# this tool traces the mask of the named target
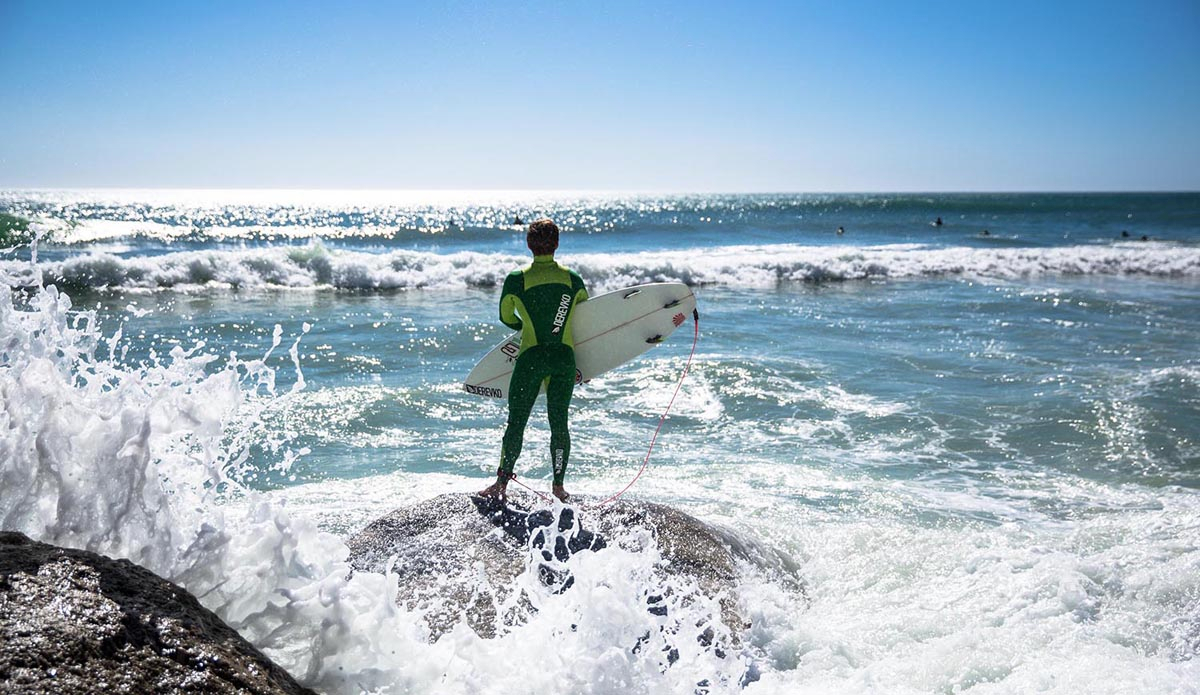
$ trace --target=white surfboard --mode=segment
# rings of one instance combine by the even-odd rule
[[[576,383],[581,383],[631,360],[664,340],[682,324],[692,318],[697,301],[690,288],[682,283],[655,283],[631,287],[590,298],[576,307],[572,318],[577,370]],[[513,366],[520,349],[520,333],[515,333],[490,351],[475,367],[465,379],[464,388],[467,392],[487,397],[506,399]]]

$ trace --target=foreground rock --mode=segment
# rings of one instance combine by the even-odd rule
[[[663,575],[690,578],[703,594],[720,599],[722,617],[735,645],[745,626],[737,612],[734,587],[743,566],[764,571],[798,591],[804,590],[795,565],[787,556],[665,505],[624,500],[596,509],[587,509],[588,499],[576,499],[581,508],[565,507],[559,515],[546,507],[535,511],[531,495],[512,493],[506,505],[464,494],[446,494],[393,512],[377,520],[348,541],[355,570],[384,572],[391,561],[391,571],[399,575],[399,604],[423,612],[434,642],[462,619],[481,637],[493,638],[502,627],[520,624],[533,608],[513,595],[514,579],[533,565],[544,585],[553,591],[568,591],[573,581],[562,564],[573,554],[584,549],[602,553],[609,544],[631,542],[630,529],[647,528],[664,560]],[[666,611],[651,595],[648,611]]]
[[[114,560],[89,552],[61,548],[32,541],[22,534],[3,532],[0,541],[0,693],[311,693],[181,588],[128,561]]]

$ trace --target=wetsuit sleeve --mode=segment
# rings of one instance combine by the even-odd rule
[[[574,271],[571,271],[572,288],[575,298],[575,304],[586,300],[589,296],[585,285],[580,275]]]
[[[518,331],[522,330],[523,324],[516,310],[517,294],[523,283],[520,271],[508,274],[504,284],[499,307],[499,319],[508,327]]]

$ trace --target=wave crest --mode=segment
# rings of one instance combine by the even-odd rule
[[[955,276],[1005,278],[1048,275],[1103,276],[1128,275],[1171,278],[1200,278],[1200,249],[1162,244],[1130,244],[1126,245],[1012,249],[932,248],[919,245],[897,245],[873,247],[743,246],[658,252],[564,255],[561,260],[578,270],[596,290],[649,282],[679,281],[694,285],[726,285],[766,287],[795,282],[813,283],[884,278],[910,278]],[[357,290],[391,290],[489,288],[499,285],[510,270],[528,262],[527,256],[465,252],[445,254],[408,250],[379,253],[328,249],[321,244],[253,249],[190,251],[151,256],[123,257],[108,253],[91,253],[38,265],[43,283],[81,289],[146,289],[216,287],[241,288],[330,288]],[[38,284],[28,263],[2,260],[0,271],[13,284]]]

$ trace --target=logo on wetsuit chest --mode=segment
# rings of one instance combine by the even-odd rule
[[[557,334],[561,331],[566,319],[571,303],[571,296],[568,294],[563,294],[553,323],[554,327],[551,334]]]

